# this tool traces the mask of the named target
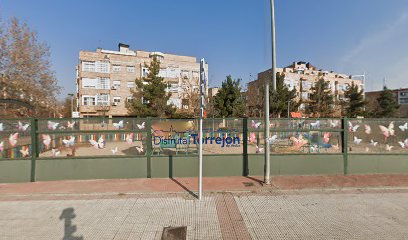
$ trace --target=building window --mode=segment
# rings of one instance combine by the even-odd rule
[[[121,66],[119,65],[113,65],[113,72],[120,72],[121,70]]]
[[[93,88],[93,89],[97,88],[98,83],[98,79],[84,78],[82,78],[82,88]]]
[[[185,70],[182,70],[181,73],[181,77],[183,78],[187,78],[188,80],[189,76],[189,71]]]
[[[119,89],[121,85],[121,81],[119,80],[114,80],[113,83],[112,87],[114,88],[112,89]]]
[[[117,105],[118,104],[121,102],[121,97],[113,97],[113,103]]]
[[[135,86],[135,82],[133,81],[128,81],[127,83],[127,87],[130,88],[134,88]]]
[[[97,103],[98,105],[107,106],[109,105],[109,95],[107,94],[98,94],[97,97]]]
[[[302,89],[303,91],[308,90],[311,88],[311,83],[307,81],[302,81]]]
[[[98,89],[110,89],[110,79],[108,78],[99,78],[98,81]]]
[[[159,72],[158,76],[164,78],[168,77],[167,76],[167,69],[160,69]]]
[[[95,72],[95,62],[83,61],[82,64],[82,71],[87,72]]]
[[[348,85],[346,84],[341,84],[343,85],[339,85],[339,89],[343,91],[346,91],[348,89]]]
[[[200,75],[198,71],[193,71],[192,74],[193,78],[198,79]]]
[[[177,84],[171,84],[167,86],[166,90],[170,92],[179,92],[179,85]]]
[[[96,72],[103,73],[109,73],[109,62],[96,62]]]
[[[132,73],[136,72],[135,71],[135,67],[133,66],[127,66],[127,72]]]
[[[188,109],[189,107],[189,99],[182,99],[182,104],[181,102],[182,106],[182,109]]]
[[[144,68],[143,66],[142,71],[142,75],[143,77],[147,77],[149,73],[149,72],[148,68]]]
[[[85,106],[95,106],[96,104],[96,100],[95,96],[82,96],[82,105]]]
[[[132,102],[133,101],[133,97],[132,96],[128,96],[127,99],[126,99],[128,103]]]
[[[408,104],[408,98],[400,98],[399,100],[399,104],[405,104],[403,105]]]

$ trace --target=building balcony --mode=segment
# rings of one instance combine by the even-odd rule
[[[110,111],[111,107],[110,105],[98,105],[94,106],[80,106],[80,112],[83,113],[93,113],[102,112],[106,112]]]

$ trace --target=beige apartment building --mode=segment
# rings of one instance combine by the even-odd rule
[[[138,50],[131,50],[128,45],[120,43],[118,51],[107,50],[99,48],[95,51],[80,51],[79,56],[79,63],[77,66],[77,109],[81,117],[90,116],[105,116],[109,117],[118,116],[127,116],[126,102],[131,101],[132,97],[131,89],[135,89],[135,79],[139,79],[148,75],[148,69],[145,64],[149,65],[154,56],[159,59],[161,68],[159,74],[167,85],[166,91],[172,94],[167,104],[173,104],[180,111],[194,111],[195,106],[190,101],[192,95],[199,93],[200,63],[196,57],[183,56],[158,52],[150,52]],[[205,67],[206,76],[208,76],[208,64]]]
[[[353,79],[350,75],[338,73],[331,71],[318,70],[316,67],[309,63],[303,62],[294,62],[294,63],[284,68],[277,68],[277,72],[285,74],[285,78],[284,82],[289,89],[290,90],[296,89],[297,100],[302,99],[303,104],[297,109],[289,109],[293,112],[298,111],[303,111],[309,101],[312,87],[317,80],[321,78],[328,82],[330,88],[336,100],[344,100],[344,92],[347,88],[353,82],[362,89],[364,89],[364,82],[360,79]],[[258,79],[248,83],[247,98],[247,104],[248,114],[251,116],[260,116],[263,111],[262,107],[263,105],[263,98],[259,97],[264,94],[262,89],[266,79],[270,80],[272,72],[270,68],[269,70],[262,72],[258,74]]]

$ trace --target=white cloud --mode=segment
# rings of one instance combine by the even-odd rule
[[[387,77],[387,86],[391,88],[408,87],[408,13],[405,12],[400,15],[382,27],[379,27],[377,31],[371,33],[362,38],[360,42],[350,49],[340,60],[339,64],[344,71],[354,74],[358,74],[364,71],[368,73],[366,87],[367,91],[381,89],[384,77]]]

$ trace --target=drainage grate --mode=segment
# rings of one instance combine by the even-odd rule
[[[183,227],[164,227],[162,235],[161,240],[186,240],[187,232],[187,227],[185,226],[181,226]]]

